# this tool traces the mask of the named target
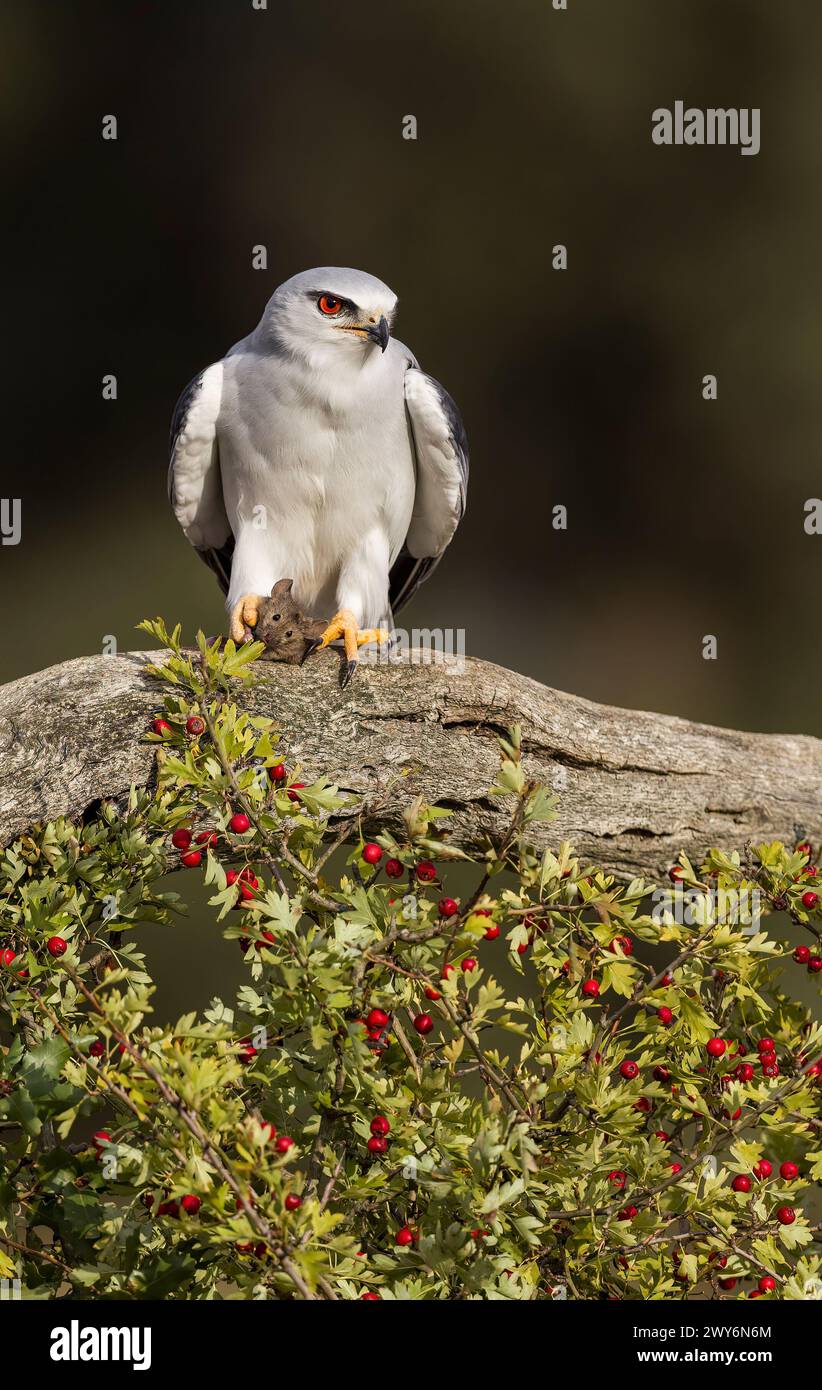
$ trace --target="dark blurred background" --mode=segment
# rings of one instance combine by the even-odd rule
[[[124,648],[141,643],[132,626],[155,612],[215,632],[224,621],[220,593],[177,529],[165,496],[167,426],[176,397],[188,379],[254,326],[271,291],[292,273],[315,264],[351,264],[381,276],[401,295],[398,334],[459,401],[473,446],[468,515],[444,563],[404,616],[405,625],[465,627],[468,650],[595,699],[740,726],[822,733],[817,693],[822,657],[816,633],[822,542],[803,533],[803,502],[821,492],[822,395],[819,391],[822,179],[822,9],[793,0],[570,0],[564,13],[545,0],[270,1],[266,12],[243,0],[210,3],[176,0],[16,0],[0,17],[5,155],[7,385],[2,495],[23,498],[23,544],[1,549],[5,679],[99,648],[108,633]],[[736,148],[659,148],[651,143],[651,111],[681,98],[697,106],[761,107],[762,153],[744,158]],[[568,245],[568,272],[551,270],[551,246]],[[101,117],[118,115],[119,141],[101,140]],[[116,372],[120,399],[102,400],[101,377]],[[702,401],[702,376],[718,375],[718,402]],[[719,660],[702,660],[702,635],[717,635]],[[251,247],[268,246],[268,271],[251,269]],[[568,506],[568,531],[551,529],[551,508]],[[403,115],[417,115],[419,140],[402,140]]]

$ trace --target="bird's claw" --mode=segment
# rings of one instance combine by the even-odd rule
[[[260,595],[248,594],[242,596],[235,605],[231,612],[230,625],[230,637],[237,645],[253,640],[253,631],[259,620],[259,605],[262,600]]]
[[[313,640],[307,645],[303,661],[317,649],[326,647],[332,642],[343,639],[346,660],[341,673],[340,684],[343,689],[348,685],[358,665],[358,650],[360,646],[375,642],[382,644],[389,640],[389,633],[382,629],[360,629],[354,616],[349,610],[341,609],[331,620],[320,637]]]
[[[318,637],[307,641],[304,653],[300,660],[301,666],[306,661],[308,657],[314,653],[322,644],[322,638]]]

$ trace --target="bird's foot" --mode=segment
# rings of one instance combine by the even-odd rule
[[[238,645],[251,640],[253,636],[253,631],[259,619],[259,606],[262,601],[261,595],[248,594],[241,597],[232,610],[230,621],[230,637]]]
[[[389,640],[389,634],[386,630],[378,628],[360,629],[353,613],[349,610],[341,609],[331,620],[320,637],[314,640],[307,649],[306,656],[318,649],[326,647],[332,642],[343,639],[346,659],[341,676],[341,684],[343,688],[347,685],[357,668],[359,647],[374,642],[382,644]]]

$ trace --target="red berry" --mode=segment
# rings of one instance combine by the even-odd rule
[[[164,718],[156,718],[152,723],[152,730],[157,734],[163,737],[166,737],[173,732],[170,725]]]
[[[763,1075],[770,1077],[775,1077],[779,1075],[780,1069],[775,1059],[766,1054],[762,1061],[762,1067]]]
[[[628,1205],[617,1213],[617,1220],[627,1220],[632,1221],[638,1214],[638,1208],[633,1205]]]
[[[622,1077],[627,1080],[633,1080],[638,1076],[639,1072],[638,1064],[631,1060],[626,1060],[621,1065],[619,1069]]]
[[[740,1063],[735,1070],[735,1074],[739,1081],[743,1083],[748,1083],[753,1079],[755,1074],[753,1066],[749,1063]]]
[[[654,1131],[656,1137],[662,1142],[666,1144],[670,1142],[671,1136],[669,1133],[663,1130]]]
[[[294,1140],[290,1137],[286,1135],[281,1135],[276,1140],[275,1145],[275,1149],[278,1153],[283,1154],[287,1153],[294,1145]]]
[[[104,1143],[111,1143],[111,1137],[109,1132],[105,1130],[101,1130],[94,1133],[92,1137],[94,1144],[98,1151],[98,1155],[101,1150]]]
[[[738,1280],[734,1277],[728,1277],[720,1280],[719,1283],[720,1287],[724,1290],[731,1291],[736,1287]]]
[[[370,1138],[367,1142],[368,1151],[373,1154],[383,1154],[387,1151],[388,1145],[387,1139],[383,1136],[375,1135]]]
[[[101,1040],[98,1039],[93,1041],[89,1049],[90,1056],[98,1057],[103,1056],[105,1052],[105,1043]]]
[[[670,1080],[670,1071],[665,1067],[661,1065],[657,1065],[654,1069],[653,1073],[654,1079],[655,1079],[661,1082],[666,1082]]]
[[[779,1207],[776,1212],[776,1217],[779,1223],[783,1225],[791,1225],[796,1219],[796,1212],[794,1208],[788,1205],[784,1205]]]
[[[731,1186],[734,1191],[740,1193],[746,1193],[750,1192],[752,1184],[751,1179],[747,1174],[739,1174],[733,1180]]]
[[[385,872],[388,877],[395,879],[402,877],[404,871],[402,863],[397,858],[390,858],[385,865]],[[378,1295],[373,1296],[378,1298]]]
[[[181,855],[181,862],[184,866],[193,868],[199,866],[202,861],[202,852],[199,850],[191,850]]]
[[[243,812],[236,812],[229,821],[228,827],[232,832],[239,835],[247,833],[250,828],[251,824],[250,820],[247,814]]]
[[[807,911],[811,911],[815,909],[819,901],[819,895],[812,891],[808,891],[803,894],[801,899],[802,905]]]
[[[188,718],[186,725],[186,729],[189,735],[194,736],[200,736],[205,732],[206,726],[204,719],[196,715]]]
[[[674,1017],[673,1012],[668,1006],[662,1006],[657,1011],[657,1016],[660,1022],[664,1026],[670,1026],[673,1022]]]
[[[620,949],[624,956],[631,956],[633,953],[633,944],[629,937],[623,936],[618,936],[609,944],[609,951],[616,955]]]
[[[67,942],[61,937],[56,935],[49,938],[46,944],[49,953],[53,958],[58,958],[65,954],[67,947]]]
[[[668,871],[670,880],[675,883],[682,881],[685,876],[685,869],[678,865],[674,865]]]
[[[822,969],[822,957],[813,954],[808,961],[808,971],[811,973],[819,973]]]
[[[296,1194],[287,1194],[284,1200],[284,1205],[287,1211],[295,1211],[301,1207],[303,1198]]]
[[[178,1219],[180,1210],[180,1204],[176,1201],[172,1200],[163,1202],[159,1205],[157,1214],[161,1216],[168,1216],[174,1219]]]
[[[0,962],[5,966],[12,964],[16,958],[16,953],[12,948],[6,947],[0,953]]]
[[[416,877],[421,882],[433,882],[437,875],[435,865],[430,861],[424,860],[419,862],[416,868]]]
[[[276,1137],[277,1131],[275,1126],[270,1122],[261,1122],[261,1128],[265,1135],[265,1142],[268,1142]]]
[[[582,986],[582,994],[588,997],[597,998],[600,992],[600,985],[597,980],[592,978],[585,981]]]
[[[800,945],[793,951],[793,958],[795,962],[806,965],[811,956],[810,948],[804,945]]]
[[[758,1291],[762,1294],[773,1292],[776,1287],[776,1280],[771,1276],[768,1275],[761,1277],[758,1283]]]
[[[438,907],[438,911],[441,916],[445,918],[449,918],[455,916],[459,910],[457,902],[452,898],[448,897],[444,897],[439,900]]]
[[[240,1061],[244,1063],[250,1063],[258,1054],[258,1050],[251,1042],[250,1038],[245,1038],[240,1041]]]
[[[296,782],[291,783],[287,794],[289,800],[295,803],[300,803],[299,791],[304,790],[306,783],[294,781]]]
[[[183,828],[179,828],[173,832],[171,839],[173,846],[180,850],[187,850],[192,840],[192,833],[187,829]]]
[[[771,1176],[773,1171],[773,1167],[769,1160],[763,1158],[754,1165],[753,1172],[755,1177],[760,1180],[765,1180]]]
[[[624,1188],[627,1177],[626,1173],[621,1170],[614,1170],[608,1174],[608,1180],[616,1187],[620,1189]]]
[[[383,855],[383,850],[379,845],[373,842],[369,842],[364,846],[362,854],[364,861],[370,865],[375,865],[379,863]]]
[[[188,1215],[195,1215],[200,1211],[201,1205],[201,1199],[196,1194],[186,1194],[181,1198],[180,1205],[183,1211]]]
[[[218,837],[216,831],[212,830],[203,830],[196,835],[195,839],[197,844],[201,845],[208,848],[213,848],[218,843]]]
[[[373,1008],[367,1016],[366,1023],[369,1029],[377,1029],[382,1030],[390,1023],[389,1015],[381,1009],[377,1008]]]
[[[639,1098],[634,1102],[634,1106],[633,1108],[644,1113],[650,1113],[653,1107],[650,1099],[644,1096]]]
[[[405,1247],[412,1245],[414,1242],[414,1234],[408,1226],[405,1226],[396,1232],[395,1242],[398,1246]]]
[[[789,1161],[785,1161],[780,1166],[780,1176],[787,1182],[794,1181],[799,1175],[799,1169],[796,1163]]]
[[[425,997],[431,1001],[435,1001],[441,998],[441,993],[431,986],[427,985],[424,990]]]
[[[268,775],[271,781],[276,783],[280,783],[284,781],[286,777],[286,769],[284,763],[278,763],[268,769]]]
[[[758,1052],[761,1054],[771,1054],[775,1053],[775,1044],[773,1040],[769,1038],[763,1038],[758,1041],[757,1046]]]
[[[723,1056],[726,1050],[726,1044],[724,1040],[715,1036],[709,1040],[706,1046],[706,1050],[711,1057],[716,1058]]]
[[[370,1123],[370,1130],[372,1135],[381,1136],[386,1136],[390,1132],[391,1126],[387,1118],[382,1114],[375,1115]]]
[[[416,1016],[413,1021],[413,1025],[416,1031],[421,1035],[427,1035],[434,1029],[434,1022],[430,1015],[423,1013]]]
[[[367,1291],[361,1295],[361,1301],[381,1301],[381,1297],[377,1292]]]
[[[516,949],[518,955],[522,956],[526,954],[528,949],[529,943],[525,942],[519,944]]]
[[[496,924],[492,924],[484,933],[484,939],[490,941],[497,939],[500,934],[500,927]]]
[[[461,963],[461,969],[466,973],[473,972],[477,966],[477,959],[470,957],[465,957]]]
[[[678,1162],[672,1162],[669,1166],[670,1170],[673,1174],[677,1174],[682,1171],[682,1164]]]

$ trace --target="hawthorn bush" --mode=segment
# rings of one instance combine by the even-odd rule
[[[554,797],[530,781],[517,729],[501,742],[499,778],[490,793],[506,804],[508,830],[475,861],[475,887],[459,901],[447,895],[448,867],[463,854],[448,845],[448,811],[410,798],[400,782],[366,805],[320,778],[305,786],[272,721],[247,715],[236,701],[262,648],[199,643],[192,653],[159,621],[143,625],[171,654],[150,672],[163,685],[162,709],[146,736],[157,745],[157,788],[99,808],[93,819],[38,826],[3,853],[0,874],[3,955],[0,970],[0,1272],[35,1298],[593,1299],[810,1298],[822,1293],[812,1185],[820,1176],[820,1027],[777,980],[790,947],[768,933],[767,913],[785,912],[810,933],[789,969],[819,971],[819,880],[810,845],[769,845],[673,867],[667,898],[644,882],[622,885],[563,845],[537,854],[528,842],[532,825],[554,817]],[[130,927],[172,920],[180,905],[161,880],[181,864],[204,875],[217,921],[243,952],[249,976],[236,997],[162,1027],[151,1021],[152,981]],[[391,827],[364,840],[361,825]]]

